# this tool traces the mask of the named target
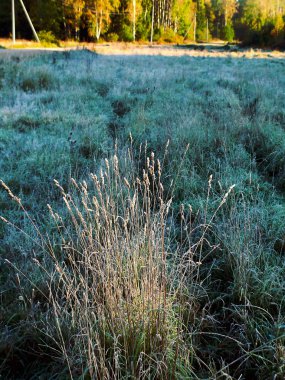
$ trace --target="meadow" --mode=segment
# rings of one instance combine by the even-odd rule
[[[82,51],[66,51],[37,55],[0,55],[0,326],[0,372],[3,379],[279,379],[285,378],[285,134],[285,57],[267,53],[192,52],[147,54],[150,49],[141,54]]]

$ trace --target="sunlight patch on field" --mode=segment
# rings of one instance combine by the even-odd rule
[[[78,43],[71,41],[62,41],[59,48],[55,47],[46,48],[41,45],[33,41],[19,40],[14,46],[10,40],[0,39],[0,46],[5,48],[0,50],[0,57],[32,55],[43,53],[71,50],[90,50],[102,55],[153,56],[180,57],[186,56],[195,57],[237,58],[260,59],[274,58],[281,59],[285,59],[285,52],[279,51],[273,51],[269,49],[264,49],[242,48],[237,45],[228,45],[222,42],[206,44],[191,44],[179,45],[169,44],[161,45],[157,44],[133,43],[103,43],[99,44],[91,43]]]

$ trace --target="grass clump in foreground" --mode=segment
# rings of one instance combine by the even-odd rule
[[[43,338],[51,339],[57,360],[66,362],[66,374],[73,378],[84,375],[90,378],[195,378],[195,366],[208,366],[196,357],[191,344],[196,332],[193,328],[197,322],[192,310],[201,296],[206,297],[207,290],[203,288],[200,276],[201,252],[209,225],[196,226],[199,238],[192,237],[191,220],[182,205],[180,233],[184,235],[178,242],[173,239],[174,231],[171,209],[172,198],[165,200],[164,190],[161,180],[161,163],[151,155],[141,176],[137,178],[130,150],[121,169],[116,155],[100,170],[99,175],[90,174],[90,180],[77,183],[72,177],[70,194],[55,180],[56,186],[60,191],[67,210],[65,217],[59,215],[48,205],[56,233],[45,238],[30,217],[19,198],[2,181],[2,186],[31,222],[36,230],[36,244],[43,254],[42,258],[33,258],[34,265],[38,266],[42,279],[49,284],[46,295],[37,285],[33,291],[44,297],[47,310],[45,320],[35,318],[33,328],[38,329]],[[218,208],[223,206],[233,187],[224,196]],[[37,307],[33,298],[30,305],[26,308]],[[16,228],[12,223],[2,217],[2,221]],[[28,275],[24,275],[34,287],[35,284]],[[17,271],[23,271],[7,261]]]
[[[10,57],[0,60],[0,159],[1,177],[13,194],[22,199],[24,211],[18,199],[11,203],[7,188],[0,192],[0,210],[5,221],[0,224],[1,343],[0,348],[1,374],[9,379],[54,378],[134,378],[253,379],[284,378],[284,235],[285,231],[284,172],[284,76],[282,60],[237,58],[102,56],[83,51],[20,58]],[[222,200],[234,183],[236,187]],[[133,139],[130,150],[130,133]]]

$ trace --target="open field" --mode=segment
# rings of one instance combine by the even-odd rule
[[[142,48],[155,54],[127,50],[127,54],[96,47],[96,53],[87,50],[55,52],[30,56],[0,55],[0,178],[3,182],[0,193],[0,371],[4,379],[270,379],[282,380],[285,376],[285,102],[285,62],[282,53],[260,52],[207,52],[169,48]]]

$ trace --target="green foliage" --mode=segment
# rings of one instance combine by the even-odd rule
[[[196,21],[196,36],[197,40],[205,41],[206,39],[206,9],[204,0],[197,0],[197,4]]]
[[[180,44],[178,43],[183,43],[183,37],[179,35],[178,35],[171,29],[169,28],[161,32],[160,37],[158,40],[160,42],[175,43]]]
[[[108,33],[106,37],[107,41],[113,42],[117,42],[119,39],[119,35],[115,33]]]
[[[38,33],[38,36],[42,45],[47,46],[58,46],[60,45],[58,40],[55,36],[51,31],[50,31],[43,30]]]
[[[274,1],[270,2],[267,4],[260,4],[258,7],[253,0],[243,0],[240,6],[240,25],[241,29],[239,31],[238,36],[245,44],[263,46],[276,46],[284,44],[284,11],[280,5]]]
[[[121,29],[119,35],[120,41],[132,42],[133,40],[132,26],[128,24],[124,24]]]
[[[173,17],[175,20],[176,25],[177,29],[177,34],[182,35],[180,36],[187,37],[193,39],[193,30],[195,14],[194,13],[194,6],[192,1],[190,0],[176,0],[173,4]]]
[[[233,26],[230,24],[228,24],[224,27],[223,32],[223,39],[229,42],[232,42],[234,40],[235,34]]]

